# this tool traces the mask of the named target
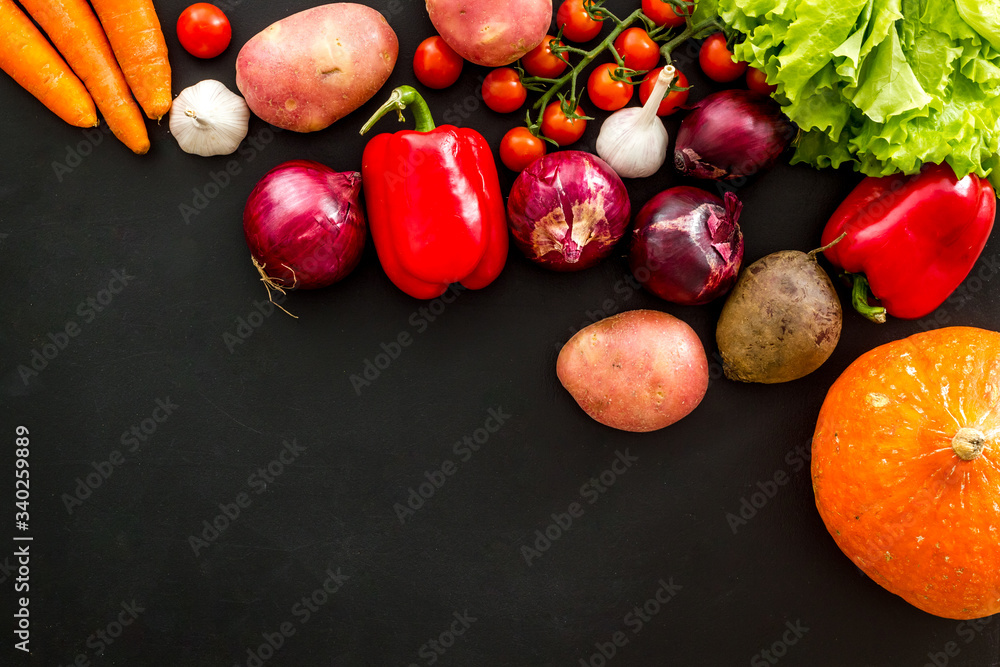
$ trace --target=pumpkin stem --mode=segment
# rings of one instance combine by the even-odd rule
[[[967,461],[973,460],[980,455],[985,446],[986,439],[984,434],[975,428],[963,427],[958,430],[951,443],[954,450],[961,459]]]

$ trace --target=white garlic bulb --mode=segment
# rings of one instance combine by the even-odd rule
[[[668,64],[658,75],[652,92],[643,107],[633,107],[619,110],[607,118],[602,125],[596,144],[596,153],[609,164],[620,177],[635,178],[651,176],[665,163],[668,140],[668,134],[662,120],[655,114],[676,74],[676,69]]]
[[[183,90],[173,102],[170,112],[169,129],[184,152],[202,156],[225,155],[233,153],[247,134],[250,111],[244,99],[232,92],[223,83],[209,78]]]

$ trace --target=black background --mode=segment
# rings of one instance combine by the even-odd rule
[[[399,61],[389,83],[364,107],[319,134],[273,133],[255,117],[249,131],[260,147],[231,157],[202,158],[182,153],[163,124],[149,123],[152,151],[137,157],[107,134],[90,134],[62,123],[7,77],[1,78],[0,172],[2,420],[4,470],[12,470],[15,424],[31,431],[31,658],[13,649],[13,634],[3,632],[7,664],[69,665],[81,654],[93,665],[247,665],[248,654],[286,622],[296,627],[267,665],[425,665],[420,646],[448,630],[455,611],[477,619],[437,662],[444,665],[579,665],[621,629],[630,638],[609,665],[750,665],[794,623],[809,630],[781,656],[780,665],[914,665],[997,665],[1000,623],[981,630],[920,612],[867,579],[836,547],[815,511],[807,466],[795,471],[793,451],[808,444],[826,389],[853,358],[876,345],[945,323],[1000,329],[999,243],[995,238],[958,294],[929,319],[876,326],[847,312],[841,344],[824,367],[803,380],[777,386],[748,386],[726,381],[713,360],[709,393],[691,417],[651,435],[616,432],[590,420],[559,385],[554,374],[556,352],[572,331],[612,311],[654,307],[676,315],[695,327],[711,358],[720,303],[687,309],[620,288],[627,273],[624,252],[580,274],[556,274],[532,265],[513,249],[505,272],[487,290],[464,293],[421,331],[421,303],[402,294],[383,275],[370,243],[359,269],[335,287],[291,295],[285,304],[300,320],[275,312],[239,344],[225,341],[265,297],[243,240],[240,215],[251,188],[267,170],[285,160],[308,157],[340,170],[358,170],[364,141],[356,131],[396,84],[413,83],[411,60],[418,41],[434,32],[421,1],[375,2],[400,37]],[[775,250],[815,248],[823,223],[858,179],[851,172],[780,166],[741,188],[747,263]],[[180,49],[174,25],[186,2],[157,1],[174,69],[174,93],[207,77],[235,87],[234,61],[241,44],[270,23],[311,5],[305,1],[222,3],[233,24],[233,45],[217,60],[199,61]],[[458,84],[443,92],[424,91],[439,123],[457,120],[484,133],[493,148],[522,115],[496,115],[483,106],[477,90],[486,69],[467,65]],[[519,551],[574,501],[582,501],[585,513],[529,567]],[[402,525],[393,508],[449,458],[458,470]],[[349,379],[403,331],[414,340],[359,396]],[[791,479],[735,534],[725,518],[780,470]],[[71,321],[81,332],[26,385],[16,370]],[[189,540],[243,491],[253,503],[196,556]],[[117,449],[126,460],[80,505],[67,510],[63,497]],[[610,466],[619,450],[639,459],[592,505],[581,499],[581,486]],[[305,624],[292,608],[338,567],[349,579]],[[306,450],[258,495],[247,478],[280,455],[283,439],[294,439]],[[482,426],[491,407],[511,416],[467,462],[454,454],[453,444]],[[158,398],[179,406],[134,453],[121,445],[122,434],[152,415]],[[656,593],[661,578],[682,588],[636,635],[625,616]],[[114,622],[123,603],[134,601],[145,611],[98,655],[94,633]],[[89,322],[77,307],[107,287],[114,269],[135,277]],[[634,208],[679,180],[668,165],[652,178],[627,183]],[[677,61],[694,83],[693,101],[718,88],[701,77],[692,50],[681,49]],[[13,475],[5,474],[3,525],[11,554]],[[240,172],[218,191],[205,186],[235,158]],[[12,629],[13,575],[2,573],[7,628]],[[179,206],[193,204],[197,193],[213,195],[205,209],[185,220]],[[577,148],[592,150],[600,122],[593,122]],[[634,2],[608,2],[622,16]],[[500,168],[505,194],[514,176]],[[397,130],[390,117],[377,130]]]

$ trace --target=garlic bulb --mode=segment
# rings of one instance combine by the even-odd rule
[[[183,90],[173,102],[170,112],[169,129],[184,152],[203,156],[232,154],[247,135],[250,111],[244,99],[230,91],[223,83],[209,78]]]
[[[658,75],[652,92],[643,107],[632,107],[619,110],[607,118],[602,125],[596,144],[596,152],[603,159],[622,177],[629,178],[645,177],[654,174],[663,164],[666,158],[668,139],[667,131],[656,112],[676,74],[675,68],[668,64]]]

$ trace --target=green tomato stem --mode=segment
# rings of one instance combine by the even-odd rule
[[[625,19],[619,21],[615,16],[609,16],[611,20],[616,20],[617,24],[609,35],[590,51],[574,50],[581,52],[582,60],[574,66],[571,66],[571,70],[555,81],[550,89],[540,97],[532,107],[542,112],[555,95],[564,87],[567,82],[571,82],[571,101],[576,103],[576,83],[579,72],[588,66],[592,61],[606,50],[623,31],[643,15],[641,9],[637,9]]]

